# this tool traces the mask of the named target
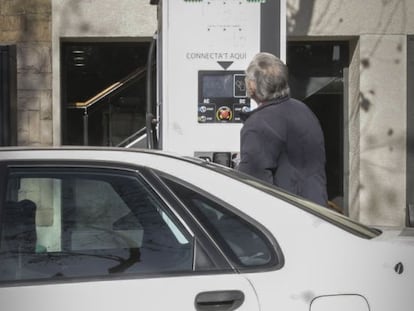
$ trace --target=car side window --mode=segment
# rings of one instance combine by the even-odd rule
[[[138,174],[116,170],[73,168],[69,169],[47,168],[38,169],[11,168],[8,175],[6,200],[2,204],[0,212],[0,281],[38,280],[59,279],[81,277],[103,277],[111,275],[146,274],[192,271],[193,263],[193,243],[191,237],[145,182]]]
[[[280,263],[272,243],[269,239],[259,228],[222,205],[209,196],[182,184],[170,178],[163,176],[163,180],[179,199],[183,202],[210,234],[215,241],[238,268],[261,268],[267,266],[275,266]]]

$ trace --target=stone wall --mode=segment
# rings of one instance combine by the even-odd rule
[[[16,45],[17,54],[17,145],[52,145],[52,94],[51,25],[51,0],[0,0],[0,45]]]
[[[350,66],[348,114],[349,144],[349,210],[352,217],[368,224],[377,225],[404,225],[406,202],[406,166],[407,98],[406,94],[407,84],[406,73],[407,61],[411,56],[406,53],[407,34],[414,34],[414,20],[410,18],[414,12],[414,2],[410,0],[389,0],[385,1],[369,0],[287,0],[288,38],[311,40],[346,40],[357,41],[351,52],[352,58]]]

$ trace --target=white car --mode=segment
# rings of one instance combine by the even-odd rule
[[[370,228],[332,211],[291,195],[230,169],[200,160],[180,157],[164,153],[123,149],[99,149],[63,148],[38,149],[2,148],[0,152],[0,311],[70,311],[97,310],[101,311],[174,310],[232,310],[364,311],[414,311],[414,233],[410,229],[389,231]]]

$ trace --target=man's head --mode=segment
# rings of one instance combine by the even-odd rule
[[[256,102],[261,103],[289,95],[290,92],[288,82],[288,70],[285,64],[280,59],[273,55],[268,53],[257,53],[250,63],[246,71],[246,85],[248,96],[255,100]]]

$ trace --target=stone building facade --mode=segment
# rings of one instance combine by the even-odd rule
[[[390,225],[404,225],[406,207],[413,199],[409,194],[414,182],[410,176],[414,173],[409,161],[410,143],[413,97],[410,85],[413,85],[414,20],[410,18],[414,13],[414,3],[410,0],[348,0],[287,0],[287,39],[304,42],[338,40],[349,42],[350,56],[347,97],[344,116],[345,136],[344,181],[347,185],[346,202],[349,207],[348,212],[351,217],[369,224]],[[93,1],[75,0],[0,0],[0,45],[15,45],[17,61],[17,145],[46,146],[61,144],[61,67],[60,50],[61,42],[68,39],[89,40],[149,40],[156,29],[156,7],[149,5],[149,0],[97,0]]]
[[[0,0],[0,45],[16,45],[17,79],[17,145],[53,145],[52,90],[52,30],[51,26],[52,16],[52,6],[50,0]]]

